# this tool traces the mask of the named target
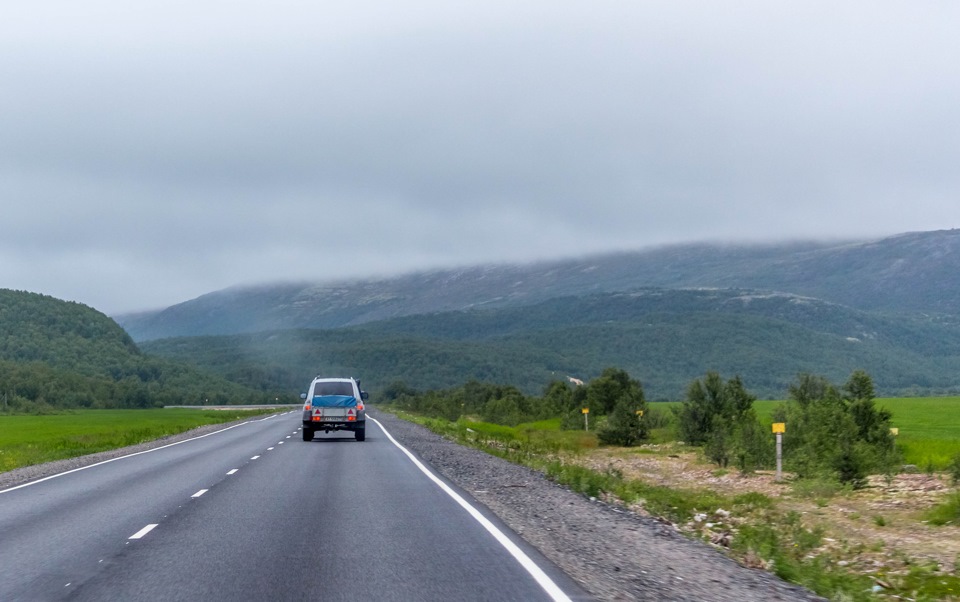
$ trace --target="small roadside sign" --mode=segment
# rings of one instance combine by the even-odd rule
[[[586,408],[586,407],[582,409],[582,413],[584,414],[588,414],[589,412],[589,408]]]
[[[897,427],[891,427],[890,429],[890,433],[895,436],[898,436],[899,432],[899,428]]]
[[[779,483],[782,479],[782,436],[785,432],[785,423],[772,423],[772,430],[776,435],[776,472],[775,481]]]
[[[642,417],[644,413],[644,411],[642,410],[637,410],[636,413],[637,416]]]

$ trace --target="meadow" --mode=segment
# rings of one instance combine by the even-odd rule
[[[274,411],[270,410],[208,410],[186,409],[151,409],[147,410],[79,410],[47,415],[0,415],[0,473],[21,467],[119,448],[181,433],[202,425],[223,423]]]
[[[944,470],[955,455],[960,454],[960,397],[922,397],[920,398],[879,398],[874,401],[877,406],[889,410],[892,414],[892,426],[898,429],[897,442],[904,454],[904,463],[914,465],[923,470]],[[754,406],[760,419],[765,423],[771,423],[771,412],[783,401],[756,401]]]

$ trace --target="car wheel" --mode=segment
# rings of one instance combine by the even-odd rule
[[[354,432],[356,441],[365,441],[365,426],[364,428],[360,428],[355,430]]]
[[[312,429],[304,428],[302,430],[302,435],[303,441],[310,441],[312,440],[314,436],[314,432]]]

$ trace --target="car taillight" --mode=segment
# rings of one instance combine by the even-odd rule
[[[306,411],[310,411],[311,409],[311,405],[312,404],[308,403],[304,405],[303,410]]]

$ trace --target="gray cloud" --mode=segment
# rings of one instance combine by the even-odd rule
[[[870,236],[959,225],[960,143],[959,7],[937,2],[910,6],[889,2],[712,5],[696,2],[591,3],[423,2],[259,3],[99,2],[51,2],[8,9],[0,26],[0,191],[0,284],[79,300],[109,312],[163,306],[236,283],[378,274],[488,261],[521,261],[685,241]]]

